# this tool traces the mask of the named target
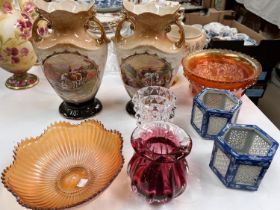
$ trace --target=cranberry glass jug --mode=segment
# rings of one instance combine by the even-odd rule
[[[130,161],[128,165],[128,173],[131,179],[132,190],[145,197],[148,202],[152,204],[161,204],[169,201],[173,198],[178,196],[185,190],[187,182],[187,177],[188,165],[185,157],[190,153],[192,146],[192,142],[189,136],[184,131],[184,130],[173,124],[167,122],[155,121],[154,122],[150,122],[136,128],[133,133],[131,139],[131,143],[135,151],[135,153]]]

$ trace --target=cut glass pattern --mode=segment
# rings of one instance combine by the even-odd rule
[[[137,123],[140,124],[143,122],[156,121],[169,121],[174,118],[176,106],[175,107],[176,98],[174,94],[166,88],[158,86],[148,86],[150,87],[145,87],[137,91],[132,100],[134,105],[134,109],[136,113],[135,116],[137,120]]]

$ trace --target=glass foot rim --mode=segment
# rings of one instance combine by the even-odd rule
[[[18,77],[15,75],[12,76],[7,79],[5,85],[8,88],[14,90],[21,90],[28,89],[33,87],[39,83],[39,79],[36,75],[29,73],[27,73],[23,75],[23,78],[27,78],[30,80],[24,85],[18,85],[13,82],[16,81],[21,81],[15,77]]]
[[[59,109],[59,113],[64,117],[68,119],[79,120],[81,120],[89,118],[94,116],[99,113],[102,109],[103,108],[102,104],[100,100],[96,98],[95,98],[91,100],[80,104],[74,104],[66,102],[65,101],[60,104]]]

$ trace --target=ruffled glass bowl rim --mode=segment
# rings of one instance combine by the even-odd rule
[[[103,124],[99,121],[95,120],[86,120],[84,121],[83,121],[79,124],[72,124],[68,122],[62,121],[56,122],[47,127],[41,135],[36,137],[23,139],[15,147],[13,151],[13,160],[11,164],[4,169],[1,175],[1,179],[4,186],[8,191],[12,193],[15,197],[18,203],[25,208],[34,209],[34,207],[34,206],[27,205],[29,204],[23,202],[17,194],[17,193],[12,190],[7,183],[6,176],[9,170],[16,164],[17,160],[17,154],[21,148],[22,147],[26,144],[38,143],[39,142],[41,137],[45,134],[51,129],[56,126],[67,127],[71,127],[71,128],[75,127],[82,126],[85,124],[92,123],[98,125],[103,131],[115,134],[119,137],[120,143],[120,147],[119,151],[121,159],[121,163],[119,168],[116,172],[115,174],[105,186],[101,189],[88,198],[74,204],[70,205],[65,205],[64,207],[52,208],[53,210],[57,210],[69,208],[77,206],[87,202],[96,197],[106,190],[120,173],[123,167],[124,163],[124,159],[122,151],[123,151],[123,138],[120,132],[116,130],[109,130],[105,128]],[[47,210],[50,208],[35,208],[37,210]]]

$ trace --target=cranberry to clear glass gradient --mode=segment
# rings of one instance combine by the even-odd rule
[[[188,165],[185,157],[190,153],[192,146],[192,142],[189,136],[184,131],[184,130],[173,124],[167,122],[153,121],[155,122],[146,123],[134,130],[131,139],[131,143],[135,151],[135,153],[130,161],[128,165],[128,173],[131,179],[131,186],[133,191],[145,197],[150,204],[160,204],[165,203],[178,196],[185,190],[187,183],[187,177]]]

